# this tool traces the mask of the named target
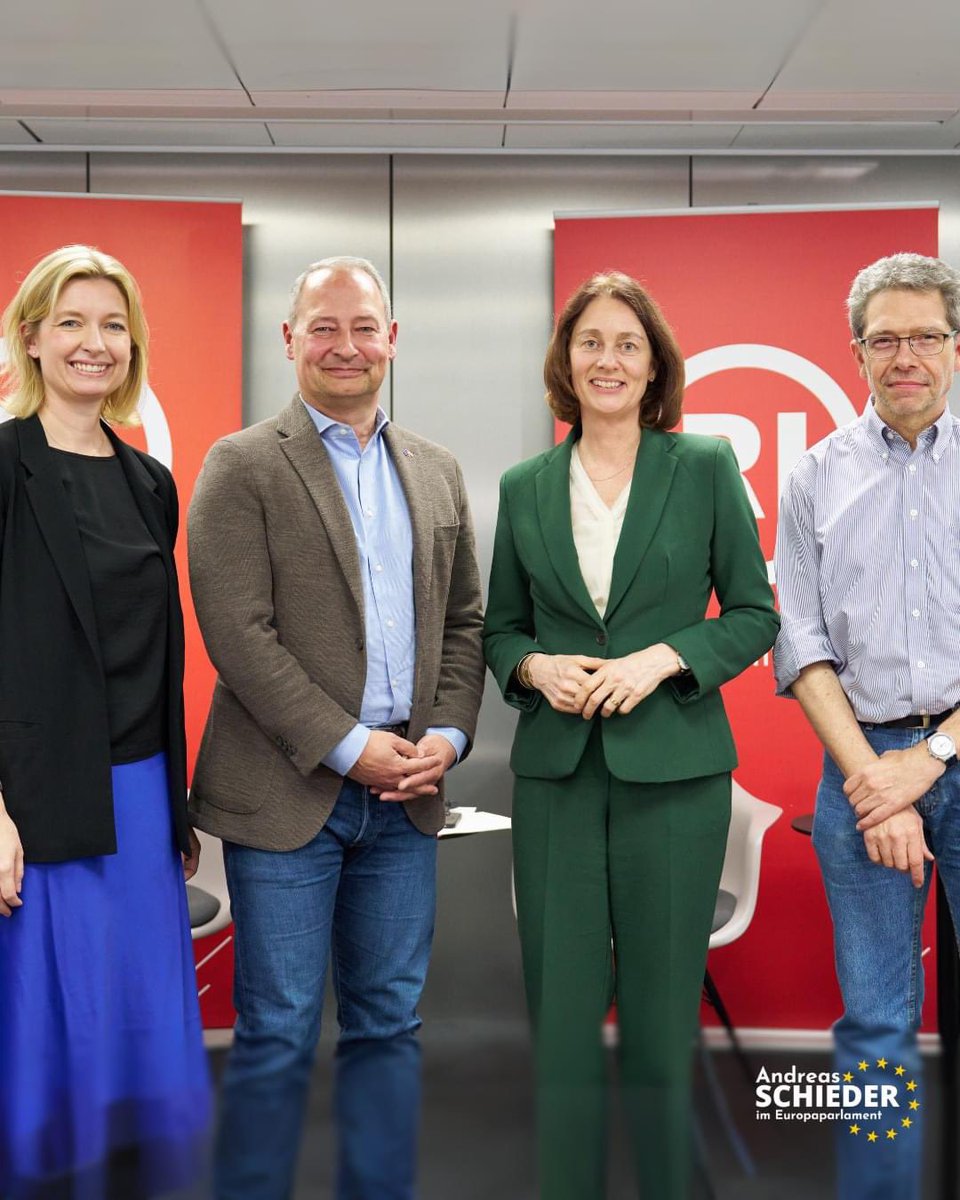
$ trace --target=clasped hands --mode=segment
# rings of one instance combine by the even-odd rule
[[[555,655],[536,653],[529,658],[526,669],[531,682],[557,712],[582,715],[583,719],[591,719],[598,710],[604,717],[629,713],[665,679],[679,672],[677,653],[661,642],[620,658],[606,659],[583,655]]]
[[[404,801],[416,796],[437,795],[439,782],[445,772],[456,760],[456,753],[450,741],[441,734],[425,734],[416,744],[398,735],[382,730],[372,730],[364,750],[348,773],[349,777],[369,787],[372,793],[385,801]]]
[[[915,886],[922,887],[925,862],[935,859],[925,841],[921,816],[913,806],[930,789],[946,768],[928,754],[924,743],[907,749],[887,751],[848,778],[843,789],[858,819],[856,828],[863,833],[866,851],[872,862],[909,873]]]

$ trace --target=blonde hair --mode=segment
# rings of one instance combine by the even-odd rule
[[[136,408],[147,371],[148,330],[142,308],[138,286],[129,271],[116,259],[93,247],[76,244],[62,247],[45,256],[29,272],[3,315],[2,328],[6,340],[7,360],[3,373],[12,386],[4,398],[4,407],[15,417],[24,418],[34,415],[44,403],[45,390],[40,363],[27,352],[26,339],[55,308],[63,288],[75,279],[105,279],[115,284],[125,297],[131,341],[131,359],[127,375],[118,388],[106,397],[100,414],[108,421],[122,425],[140,424]]]

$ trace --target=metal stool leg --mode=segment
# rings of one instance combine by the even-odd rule
[[[732,1048],[742,1069],[748,1084],[752,1087],[755,1081],[753,1072],[749,1061],[738,1039],[727,1010],[709,971],[705,971],[704,980],[704,992],[707,1000],[717,1013],[726,1031],[731,1043]]]

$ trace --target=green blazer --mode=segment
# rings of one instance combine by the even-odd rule
[[[667,681],[628,714],[600,717],[606,762],[613,775],[624,780],[658,782],[729,772],[737,765],[736,752],[719,689],[771,648],[779,625],[753,515],[732,449],[725,439],[644,429],[614,566],[607,612],[599,617],[581,575],[572,530],[569,490],[570,455],[580,429],[574,429],[563,443],[509,470],[503,477],[484,631],[485,657],[508,703],[521,710],[510,761],[513,772],[523,777],[564,778],[576,770],[594,722],[555,711],[539,693],[520,688],[513,671],[527,652],[581,654],[615,659],[660,641],[674,647],[689,663],[693,675]],[[720,616],[705,617],[713,591],[719,600]]]

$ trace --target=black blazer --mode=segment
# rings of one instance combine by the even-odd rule
[[[17,826],[27,861],[50,862],[116,852],[106,689],[97,636],[91,590],[79,532],[54,454],[50,451],[38,416],[0,424],[0,781],[7,810]],[[171,473],[157,461],[125,444],[105,425],[139,509],[162,554],[168,585],[166,726],[172,813],[180,849],[188,850],[186,811],[186,758],[182,691],[184,660],[183,623],[173,551],[178,525],[178,501]]]

